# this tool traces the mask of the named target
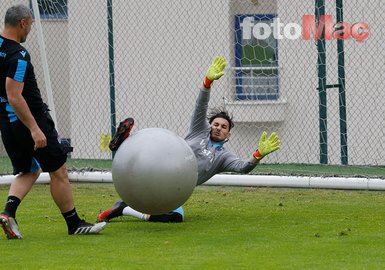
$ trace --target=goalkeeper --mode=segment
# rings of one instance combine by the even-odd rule
[[[197,185],[200,185],[207,181],[216,174],[223,172],[233,172],[246,174],[253,170],[263,157],[279,149],[280,145],[280,140],[274,131],[268,138],[266,132],[263,132],[259,140],[258,148],[252,155],[250,159],[246,160],[241,159],[226,149],[223,145],[229,140],[230,132],[234,125],[231,116],[224,110],[217,109],[208,115],[208,106],[212,83],[224,75],[224,71],[226,64],[226,60],[220,57],[216,57],[207,72],[203,82],[203,86],[198,95],[189,131],[185,140],[191,148],[196,156],[198,167],[198,178]],[[149,215],[136,211],[120,200],[114,204],[111,208],[101,212],[97,218],[98,221],[108,221],[113,218],[125,215],[137,217],[146,221],[161,222],[183,222],[184,216],[182,206],[169,213],[160,215]],[[110,149],[114,151],[118,149],[119,145],[128,137],[129,133],[133,126],[134,122],[132,118],[129,118],[119,124],[117,132],[110,144]]]

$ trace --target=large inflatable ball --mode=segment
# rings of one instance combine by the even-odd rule
[[[168,130],[159,128],[147,128],[134,133],[127,138],[119,147],[114,157],[112,165],[112,177],[115,188],[121,199],[134,209],[143,213],[150,214],[159,214],[166,213],[175,209],[184,204],[188,199],[192,193],[197,183],[197,162],[194,154],[191,149],[185,141],[174,133]]]

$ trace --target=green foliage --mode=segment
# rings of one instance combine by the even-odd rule
[[[111,222],[101,235],[87,236],[67,236],[64,221],[49,194],[49,185],[36,185],[20,206],[17,217],[24,239],[9,241],[3,236],[0,242],[2,264],[12,269],[222,269],[382,269],[385,262],[385,253],[383,246],[385,210],[384,192],[314,190],[310,189],[282,189],[215,187],[198,187],[185,205],[186,222],[179,224],[149,223],[130,217],[121,217]],[[73,189],[77,208],[80,214],[89,221],[94,221],[100,210],[110,207],[118,198],[112,184],[74,184]],[[5,199],[9,187],[0,185],[0,197]]]
[[[362,177],[381,178],[385,178],[385,166],[355,166],[331,165],[309,164],[265,164],[261,163],[250,173],[255,174],[283,175],[306,176],[313,176],[336,177]]]
[[[385,166],[348,166],[330,165],[308,164],[266,164],[262,161],[250,174],[263,175],[285,175],[308,176],[331,176],[362,177],[385,178]],[[70,171],[111,171],[112,164],[112,160],[77,159],[67,159],[67,166]],[[12,174],[12,167],[8,157],[0,157],[0,175]]]
[[[272,63],[275,59],[275,53],[273,48],[266,45],[266,47],[263,47],[259,45],[244,45],[243,48],[243,56],[241,60],[242,61],[242,65],[262,65],[260,64],[268,65]]]
[[[67,166],[70,171],[103,171],[107,170],[110,171],[111,169],[112,163],[112,159],[108,160],[86,159],[73,159],[69,158],[68,160],[67,158]],[[12,174],[12,166],[10,161],[8,157],[6,156],[0,156],[0,175]]]

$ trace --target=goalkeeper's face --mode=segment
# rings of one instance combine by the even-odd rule
[[[211,140],[216,142],[220,142],[228,139],[230,135],[230,127],[229,123],[226,119],[222,118],[215,118],[211,123]]]

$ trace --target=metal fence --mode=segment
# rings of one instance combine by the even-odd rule
[[[381,0],[365,1],[319,0],[311,1],[291,0],[195,0],[131,0],[84,0],[80,1],[54,0],[39,0],[40,13],[47,63],[42,62],[38,28],[36,22],[25,45],[30,52],[43,96],[47,101],[47,79],[51,84],[58,130],[62,137],[70,140],[75,149],[71,158],[94,159],[111,159],[112,155],[107,146],[116,123],[130,115],[136,119],[136,130],[148,127],[163,127],[174,131],[182,137],[186,134],[195,100],[205,72],[215,55],[223,55],[229,63],[224,77],[214,85],[210,106],[225,106],[233,115],[236,124],[227,147],[242,157],[248,158],[258,145],[258,139],[263,130],[278,132],[282,142],[281,150],[265,158],[265,163],[283,163],[373,165],[385,165],[384,145],[385,72],[383,43],[385,26],[381,17],[385,12],[385,6]],[[323,15],[331,15],[333,24],[338,20],[345,23],[344,41],[339,41],[335,37],[316,40],[316,33],[312,31],[310,40],[304,39],[303,33],[309,30],[303,16],[309,16],[316,22]],[[1,17],[9,6],[21,2],[32,6],[31,1],[2,0],[0,4]],[[358,22],[367,25],[369,29],[352,27]],[[49,69],[49,78],[44,75],[44,65]],[[370,36],[358,41],[357,36],[364,37],[366,32]],[[336,26],[332,30],[342,30]]]

